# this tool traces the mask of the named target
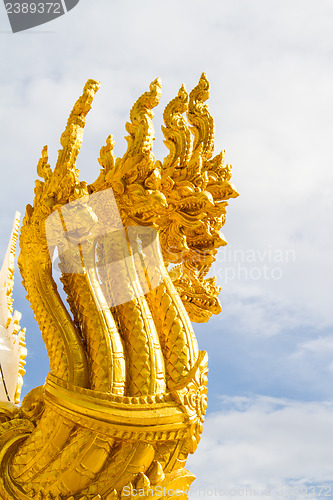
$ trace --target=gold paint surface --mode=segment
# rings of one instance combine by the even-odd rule
[[[219,231],[225,222],[227,199],[239,196],[230,181],[232,168],[224,163],[224,152],[213,157],[215,124],[205,102],[209,95],[209,84],[204,73],[189,95],[183,85],[174,99],[166,106],[162,130],[169,153],[163,162],[155,159],[153,152],[153,110],[161,97],[161,82],[157,78],[132,107],[126,128],[128,148],[122,159],[113,154],[115,140],[110,135],[100,152],[100,174],[91,185],[79,180],[76,162],[81,146],[86,117],[100,83],[89,79],[69,117],[54,171],[49,165],[46,145],[38,164],[34,203],[27,206],[20,237],[19,266],[25,288],[48,351],[50,371],[44,386],[33,389],[23,400],[21,407],[0,402],[0,498],[4,500],[46,499],[51,500],[90,500],[133,499],[139,494],[157,500],[169,496],[167,490],[181,490],[184,496],[195,477],[184,468],[188,454],[194,452],[200,439],[207,405],[207,354],[199,350],[191,322],[204,322],[221,311],[215,278],[206,278],[219,246],[227,244]],[[54,278],[56,252],[58,256],[58,266],[69,309],[63,303]]]

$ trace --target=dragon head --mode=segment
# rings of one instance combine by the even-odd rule
[[[179,265],[170,274],[192,321],[207,321],[212,314],[218,314],[221,309],[218,299],[220,289],[211,278],[205,278],[215,258],[218,248],[227,244],[220,231],[226,219],[227,199],[239,196],[231,181],[231,166],[224,164],[224,151],[213,157],[215,128],[214,121],[205,102],[209,96],[209,82],[203,72],[197,86],[188,94],[183,84],[177,96],[167,105],[163,114],[165,143],[170,152],[163,161],[155,160],[153,153],[154,130],[152,109],[158,104],[161,96],[161,83],[158,78],[152,82],[148,91],[140,96],[130,111],[130,120],[126,125],[128,146],[123,158],[116,158],[113,152],[115,141],[111,134],[106,141],[106,145],[101,148],[99,162],[102,168],[96,181],[85,188],[88,194],[99,192],[111,188],[124,226],[149,226],[155,228],[159,235],[165,265]]]
[[[226,219],[227,200],[238,196],[236,189],[230,182],[231,174],[231,166],[224,164],[224,151],[213,158],[215,128],[214,121],[205,102],[209,96],[209,83],[204,72],[197,85],[188,95],[184,86],[180,88],[178,96],[169,103],[164,112],[165,125],[162,129],[166,139],[165,143],[170,152],[164,161],[162,169],[162,191],[168,203],[168,209],[158,221],[160,235],[165,261],[172,264],[181,264],[170,272],[177,290],[180,294],[186,309],[192,321],[206,323],[212,314],[217,314],[222,310],[217,297],[221,287],[216,287],[214,279],[205,277],[215,259],[218,248],[227,244],[220,230]]]
[[[158,104],[161,94],[161,83],[159,78],[150,84],[150,90],[141,95],[132,108],[130,114],[131,121],[126,124],[128,148],[123,158],[115,158],[113,151],[115,142],[112,136],[107,137],[106,146],[101,148],[99,162],[102,167],[99,177],[89,188],[90,193],[110,188],[112,188],[124,226],[136,225],[155,226],[157,218],[164,212],[167,207],[166,199],[161,190],[161,171],[159,167],[159,163],[155,161],[152,151],[152,146],[154,138],[154,131],[152,119],[154,115],[152,109]]]

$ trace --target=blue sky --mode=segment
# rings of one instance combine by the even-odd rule
[[[87,121],[84,141],[78,163],[82,179],[92,181],[99,171],[98,152],[110,132],[116,137],[116,155],[120,156],[125,152],[124,129],[132,104],[157,76],[162,77],[163,95],[155,116],[156,140],[154,146],[155,156],[161,159],[167,154],[160,129],[164,107],[184,82],[188,90],[195,86],[202,71],[206,72],[211,84],[210,110],[216,121],[215,151],[226,149],[226,160],[233,165],[233,178],[241,197],[231,201],[224,233],[229,244],[220,254],[213,270],[221,286],[222,314],[205,325],[194,325],[200,346],[208,351],[210,360],[209,398],[208,415],[201,445],[188,465],[198,476],[195,488],[221,485],[230,489],[247,487],[329,484],[333,477],[331,470],[332,454],[328,445],[333,437],[333,388],[332,273],[331,249],[333,245],[332,222],[333,176],[332,170],[333,104],[333,5],[331,1],[241,0],[193,0],[143,1],[83,0],[71,12],[46,26],[12,35],[4,9],[0,4],[0,84],[1,144],[0,251],[4,256],[15,210],[24,212],[24,206],[32,201],[37,162],[43,146],[48,143],[51,165],[55,162],[60,136],[72,106],[88,77],[103,82]],[[47,356],[18,275],[15,284],[15,307],[23,313],[22,325],[27,327],[28,354],[24,393],[43,381],[47,373]],[[276,488],[269,496],[279,498]]]

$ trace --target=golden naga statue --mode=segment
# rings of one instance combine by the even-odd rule
[[[110,135],[100,153],[100,175],[90,186],[79,180],[76,164],[86,119],[99,83],[89,79],[73,109],[63,134],[57,163],[53,171],[48,163],[47,147],[43,149],[37,168],[41,180],[36,181],[34,204],[27,206],[20,237],[19,266],[25,288],[48,351],[50,370],[44,386],[33,389],[24,399],[20,407],[11,402],[0,403],[0,499],[96,500],[133,499],[139,495],[159,499],[179,493],[185,496],[194,476],[184,468],[188,454],[195,451],[202,429],[207,404],[207,354],[199,350],[191,322],[204,322],[221,311],[215,278],[205,278],[219,246],[227,244],[219,232],[225,221],[227,200],[238,195],[230,181],[232,168],[224,163],[223,152],[213,157],[214,139],[214,121],[205,102],[209,95],[209,84],[204,73],[189,95],[183,85],[165,110],[163,132],[169,153],[162,163],[151,153],[154,136],[152,109],[158,104],[161,94],[160,79],[155,80],[133,106],[126,126],[128,147],[123,158],[114,158],[114,138]],[[65,306],[55,281],[57,273],[67,296],[69,311]]]

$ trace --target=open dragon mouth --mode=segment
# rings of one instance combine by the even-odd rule
[[[212,233],[214,234],[209,234],[207,230],[206,235],[191,236],[187,236],[187,242],[189,247],[194,250],[198,253],[206,254],[216,248],[221,246],[225,246],[227,243],[224,238],[223,234],[216,230]]]
[[[187,239],[188,245],[192,248],[194,248],[199,251],[203,251],[206,252],[214,248],[214,238],[207,238],[197,239],[188,237]]]
[[[202,297],[193,295],[194,296],[189,296],[185,294],[181,294],[181,298],[185,304],[185,302],[191,304],[201,308],[201,309],[210,310],[217,307],[217,303],[218,299],[214,297],[215,298],[210,298],[206,296],[208,295],[203,295]]]
[[[205,203],[203,202],[188,201],[188,202],[183,201],[179,203],[179,210],[181,213],[185,213],[186,215],[197,216],[199,215],[202,216],[202,212],[205,208]]]
[[[208,309],[204,309],[201,305],[197,305],[197,303],[193,302],[186,301],[184,304],[186,311],[188,314],[192,322],[194,322],[203,323],[208,322],[212,315],[212,312]]]
[[[221,308],[220,303],[217,297],[210,296],[210,298],[207,293],[205,294],[191,295],[187,293],[181,294],[180,295],[186,310],[192,322],[207,322],[213,314],[218,314],[221,312]]]
[[[212,315],[213,314],[219,314],[221,311],[221,306],[218,297],[220,291],[220,287],[216,285],[216,278],[210,278],[204,279],[198,275],[198,273],[195,274],[188,269],[183,265],[172,268],[169,272],[170,276],[190,318],[194,322],[207,322]]]
[[[146,211],[148,212],[142,211],[144,212],[137,212],[129,217],[138,224],[143,225],[149,224],[152,225],[156,217],[156,213],[152,211]]]
[[[235,198],[239,195],[235,188],[232,184],[228,182],[225,182],[220,184],[218,183],[216,184],[212,184],[207,187],[208,191],[213,195],[214,201],[222,202],[226,203],[225,202],[226,199]]]

